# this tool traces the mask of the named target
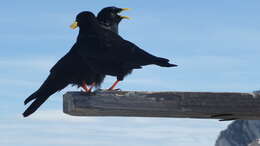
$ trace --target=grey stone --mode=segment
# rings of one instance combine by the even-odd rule
[[[227,129],[221,132],[216,142],[215,146],[248,146],[251,142],[251,146],[255,146],[256,144],[256,139],[260,138],[260,121],[256,120],[239,120],[230,124]]]

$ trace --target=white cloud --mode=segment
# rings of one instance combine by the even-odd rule
[[[30,117],[25,119],[20,116],[14,120],[9,120],[1,121],[0,128],[4,133],[0,133],[1,140],[0,145],[16,145],[20,143],[26,144],[26,146],[31,146],[36,144],[41,145],[89,145],[102,146],[100,145],[116,146],[122,144],[127,146],[134,145],[150,145],[154,146],[160,144],[166,146],[176,145],[177,146],[186,146],[190,145],[199,146],[209,146],[209,142],[213,145],[215,140],[217,137],[220,130],[224,129],[229,122],[219,122],[216,120],[196,120],[186,119],[164,118],[131,118],[121,117],[117,118],[105,117],[75,117],[64,115],[60,110],[47,110],[38,112]]]
[[[97,119],[94,117],[82,117],[70,116],[65,114],[60,110],[44,110],[40,111],[36,111],[38,112],[34,114],[27,118],[30,120],[37,121],[46,121],[53,122],[57,121],[68,122],[76,122],[82,123],[97,122]]]
[[[48,137],[49,138],[43,137],[31,136],[27,135],[29,136],[20,136],[13,138],[6,136],[1,137],[1,139],[0,144],[5,146],[14,145],[24,145],[28,146],[39,145],[37,146],[53,145],[57,146],[58,145],[66,146],[77,145],[105,145],[108,143],[104,141],[99,141],[88,139],[90,140],[84,140],[81,138],[68,138],[64,137],[60,138],[56,136]]]

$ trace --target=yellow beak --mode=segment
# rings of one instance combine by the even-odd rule
[[[130,8],[122,8],[123,11],[130,10]]]
[[[131,18],[127,16],[120,16],[121,18],[130,20]]]
[[[76,29],[78,26],[78,22],[76,21],[74,22],[70,25],[71,30],[72,29]]]
[[[124,11],[130,10],[130,8],[121,8],[120,7],[121,11],[117,13],[120,13]]]
[[[123,12],[121,11],[131,10],[130,8],[121,8],[121,10],[119,13]],[[130,17],[126,16],[122,16],[118,15],[122,18],[125,19],[132,19]]]

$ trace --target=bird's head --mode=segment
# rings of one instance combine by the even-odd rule
[[[119,8],[112,6],[110,7],[106,7],[104,8],[98,13],[97,18],[99,21],[100,22],[101,22],[107,25],[112,25],[116,23],[116,24],[121,23],[119,22],[123,19],[130,19],[130,17],[126,16],[122,16],[118,14],[124,11],[129,10],[129,8]]]
[[[86,27],[90,26],[93,22],[97,22],[96,21],[95,15],[91,12],[87,11],[84,11],[80,13],[76,16],[76,19],[74,23],[69,26],[73,29],[74,29],[78,27],[84,27],[82,26]]]

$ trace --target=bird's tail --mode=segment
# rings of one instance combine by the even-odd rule
[[[33,100],[34,100],[32,104],[24,111],[23,116],[26,117],[30,115],[36,111],[48,98],[50,96],[56,92],[66,87],[67,84],[63,81],[58,81],[51,74],[42,85],[39,89],[27,98],[24,102],[26,104]]]
[[[174,64],[170,64],[168,59],[157,57],[154,59],[154,64],[158,65],[162,67],[176,67],[179,65]]]
[[[40,95],[40,91],[42,90],[39,89],[31,95],[29,97],[25,99],[24,104],[25,105],[29,103],[31,101],[35,99]]]

